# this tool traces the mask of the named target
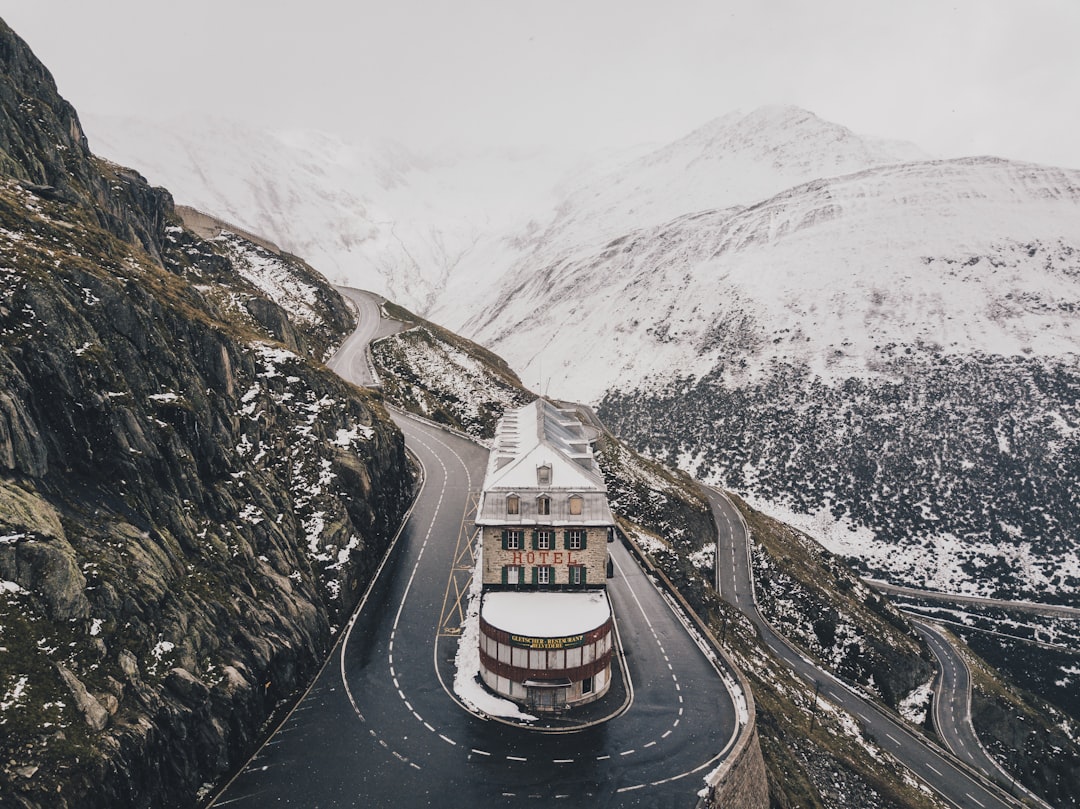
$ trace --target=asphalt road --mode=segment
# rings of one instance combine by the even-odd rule
[[[471,560],[471,515],[488,456],[478,444],[402,415],[396,419],[426,474],[423,488],[388,559],[310,691],[255,756],[210,804],[215,807],[471,807],[695,807],[704,777],[733,745],[739,728],[737,710],[712,660],[701,650],[667,602],[619,543],[609,544],[616,575],[608,584],[621,646],[620,684],[589,713],[606,719],[588,726],[556,727],[547,732],[479,716],[463,708],[451,687],[461,571]],[[358,362],[349,359],[336,365],[346,374],[355,370]]]
[[[774,631],[757,611],[748,559],[748,538],[744,525],[732,503],[716,490],[704,486],[702,491],[709,499],[719,531],[718,548],[719,573],[718,584],[722,598],[745,613],[758,629],[764,642],[809,685],[819,687],[821,696],[846,710],[858,719],[866,735],[920,778],[951,805],[968,809],[1002,809],[1025,805],[995,785],[973,774],[952,756],[854,692],[830,674],[821,669]],[[953,689],[964,687],[958,673],[947,684]]]
[[[394,333],[404,327],[402,322],[381,318],[380,299],[372,294],[364,291],[348,287],[337,287],[338,291],[351,302],[357,315],[357,327],[328,362],[328,367],[355,384],[367,387],[377,387],[379,382],[367,355],[367,347],[372,340]]]
[[[965,605],[979,607],[996,607],[1046,616],[1076,620],[1080,617],[1080,608],[1061,605],[1045,604],[1027,601],[1013,601],[974,596],[969,596],[895,585],[876,580],[869,580],[874,588],[891,595],[897,595],[951,605]]]
[[[939,671],[935,683],[935,697],[933,707],[933,716],[935,728],[946,746],[954,755],[983,772],[993,772],[997,767],[983,751],[975,735],[971,720],[970,705],[971,676],[968,666],[939,628],[924,621],[913,620],[913,624],[929,645],[938,662]]]

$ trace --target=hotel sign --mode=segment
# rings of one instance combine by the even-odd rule
[[[511,634],[510,639],[512,645],[532,649],[560,649],[577,647],[583,645],[586,637],[582,634],[564,637],[534,637]]]

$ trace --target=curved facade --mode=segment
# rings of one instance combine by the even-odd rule
[[[559,711],[600,698],[610,688],[613,647],[613,622],[605,594],[595,593],[548,594],[545,599],[556,602],[546,608],[557,615],[548,625],[549,629],[538,631],[534,604],[527,600],[529,594],[507,593],[487,593],[481,609],[480,632],[481,677],[488,688],[535,711]]]

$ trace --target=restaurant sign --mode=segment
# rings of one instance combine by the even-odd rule
[[[511,634],[510,639],[512,645],[532,649],[559,649],[579,647],[585,643],[585,636],[581,634],[567,637],[534,637]]]

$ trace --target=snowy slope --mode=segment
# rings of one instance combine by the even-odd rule
[[[538,380],[541,370],[553,395],[595,401],[609,388],[662,383],[676,375],[701,377],[721,363],[741,361],[748,377],[777,359],[802,363],[829,379],[874,373],[885,346],[923,345],[936,351],[1059,356],[1080,351],[1080,332],[1069,317],[1080,305],[1076,251],[1080,251],[1080,172],[984,158],[893,165],[802,185],[748,207],[693,213],[655,227],[633,230],[598,249],[567,248],[544,266],[526,266],[465,332],[504,355],[526,380]]]
[[[779,106],[732,112],[663,147],[605,165],[593,165],[546,216],[537,212],[531,225],[499,243],[500,252],[486,262],[465,262],[448,281],[447,295],[436,303],[429,315],[469,333],[476,323],[465,324],[470,317],[497,309],[497,299],[484,290],[498,290],[500,277],[521,278],[567,253],[594,250],[637,229],[653,227],[686,214],[720,208],[748,206],[809,180],[854,172],[871,167],[928,158],[916,145],[864,137],[797,107]]]
[[[178,199],[264,234],[331,275],[386,294],[501,353],[529,386],[563,398],[597,402],[608,425],[650,452],[743,493],[895,581],[1008,596],[1080,598],[1080,558],[1072,529],[1080,520],[1080,348],[1075,323],[1080,300],[1080,172],[989,158],[932,160],[911,145],[863,137],[797,108],[778,107],[728,115],[663,148],[584,162],[551,156],[457,155],[437,160],[312,133],[243,133],[221,125],[149,130],[90,121],[90,136],[99,150],[174,188]]]
[[[312,131],[259,131],[222,119],[185,119],[162,123],[90,115],[85,122],[94,151],[142,172],[153,183],[167,186],[178,201],[263,236],[304,259],[333,281],[376,291],[418,312],[427,312],[457,267],[474,253],[484,254],[474,262],[484,267],[498,260],[488,246],[504,232],[526,229],[530,216],[555,206],[557,185],[570,169],[580,175],[583,157],[558,153],[521,153],[481,154],[449,150],[437,156],[415,154],[400,146]]]

